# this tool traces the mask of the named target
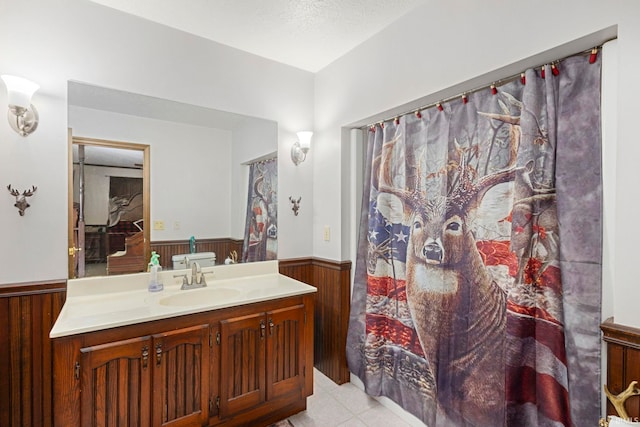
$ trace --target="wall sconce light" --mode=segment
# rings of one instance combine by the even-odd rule
[[[8,103],[9,107],[8,118],[9,123],[12,129],[22,136],[26,136],[35,131],[38,125],[38,114],[36,109],[31,103],[31,99],[34,93],[39,89],[39,85],[23,78],[9,75],[0,76],[6,85],[8,93]]]
[[[301,131],[297,133],[298,139],[293,145],[291,151],[291,157],[294,164],[298,165],[306,159],[306,155],[309,150],[310,146],[311,138],[314,132],[308,131]]]

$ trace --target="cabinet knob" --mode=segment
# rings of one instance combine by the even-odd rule
[[[260,335],[262,339],[265,337],[265,333],[266,327],[264,320],[261,320],[260,323]]]
[[[274,324],[272,319],[269,319],[269,323],[270,333],[271,337],[273,334]]]
[[[142,362],[143,368],[147,368],[148,364],[148,362],[149,350],[147,346],[144,346],[142,350]]]

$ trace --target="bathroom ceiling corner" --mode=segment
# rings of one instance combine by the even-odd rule
[[[90,0],[96,3],[233,47],[254,54],[312,72],[318,71],[383,29],[418,5],[428,0],[242,0],[183,0],[179,2],[172,0]]]

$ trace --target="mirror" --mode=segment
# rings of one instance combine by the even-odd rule
[[[277,123],[271,121],[83,83],[69,81],[68,86],[68,124],[75,139],[125,142],[148,147],[150,161],[143,161],[144,166],[149,166],[149,198],[150,216],[143,229],[149,232],[150,249],[160,253],[160,261],[164,268],[172,268],[171,255],[190,253],[189,240],[194,236],[196,253],[214,251],[219,265],[234,249],[241,258],[244,235],[250,163],[275,157],[277,152]],[[107,225],[108,217],[93,226],[90,232],[101,233]],[[91,255],[90,262],[95,259],[103,260],[107,250]],[[73,222],[72,206],[70,206],[69,221]],[[88,188],[84,196],[89,200]],[[70,183],[74,176],[70,171]]]

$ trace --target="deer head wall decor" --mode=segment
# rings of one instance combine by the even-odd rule
[[[11,188],[11,185],[8,185],[7,188],[11,195],[16,198],[16,202],[14,205],[19,211],[19,216],[24,216],[25,210],[31,205],[27,202],[27,198],[33,195],[37,189],[37,186],[32,186],[32,189],[23,191],[22,194],[17,190]]]
[[[295,199],[291,196],[289,196],[289,199],[292,204],[292,211],[293,211],[295,216],[299,215],[298,214],[299,208],[300,208],[301,196],[296,199]]]

